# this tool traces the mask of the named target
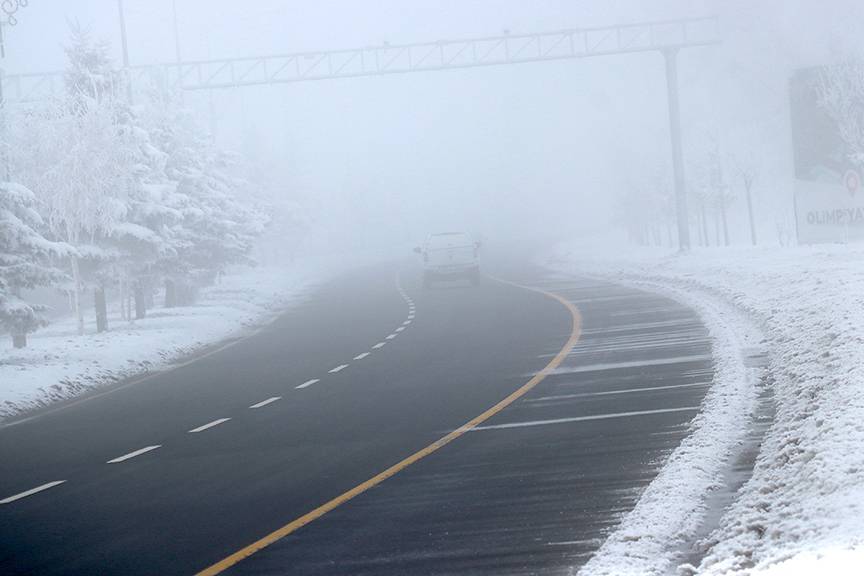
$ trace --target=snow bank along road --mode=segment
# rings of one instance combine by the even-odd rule
[[[478,287],[444,284],[423,292],[416,271],[369,267],[325,284],[307,301],[260,332],[216,354],[131,386],[0,428],[0,572],[4,574],[430,574],[501,574],[561,573],[585,563],[687,433],[712,377],[708,335],[693,312],[666,298],[602,282],[545,276],[537,269],[517,266],[500,269],[501,275],[545,292],[487,279]]]
[[[213,349],[213,345],[223,346],[251,331],[303,297],[306,291],[328,273],[327,269],[338,262],[307,263],[287,267],[237,267],[221,278],[218,284],[204,288],[196,305],[170,308],[158,307],[148,312],[147,317],[132,324],[120,319],[117,308],[109,310],[109,332],[94,333],[93,318],[88,318],[88,334],[84,337],[77,336],[77,322],[73,314],[57,318],[46,328],[38,331],[24,349],[13,349],[9,336],[0,339],[0,423],[23,412],[79,397],[132,377],[146,377],[147,373],[170,368]]]
[[[864,293],[864,249],[859,245],[709,249],[697,249],[686,255],[673,255],[661,250],[631,248],[625,251],[577,243],[560,246],[549,262],[557,268],[684,293],[692,306],[707,310],[719,305],[736,309],[740,319],[730,316],[730,326],[738,333],[754,322],[764,336],[759,345],[766,359],[764,387],[772,393],[775,409],[772,420],[757,451],[751,477],[738,491],[713,532],[702,543],[703,554],[697,570],[699,575],[805,574],[859,575],[864,565],[864,424],[864,307],[861,300]],[[737,381],[723,377],[720,363],[711,393],[734,390]],[[723,430],[731,422],[743,430],[749,425],[745,410],[726,414]],[[640,526],[625,520],[623,532],[629,534],[657,523],[657,516],[644,515]],[[736,339],[718,333],[720,351]],[[715,446],[702,454],[722,455]],[[592,566],[605,555],[602,551],[592,559]],[[714,433],[728,441],[734,435]],[[659,479],[670,477],[667,467]]]

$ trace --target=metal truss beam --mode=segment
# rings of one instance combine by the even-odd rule
[[[420,72],[506,65],[654,51],[666,51],[719,43],[719,26],[717,17],[646,22],[628,25],[573,29],[531,34],[508,34],[459,40],[445,40],[428,43],[377,46],[353,49],[310,52],[255,57],[194,61],[157,65],[130,67],[128,73],[130,82],[135,89],[152,86],[190,90],[207,90]],[[26,102],[50,97],[63,87],[62,73],[8,75],[4,79],[6,101]]]

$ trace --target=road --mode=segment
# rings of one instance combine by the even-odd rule
[[[478,288],[456,283],[422,290],[417,269],[392,264],[353,271],[318,287],[307,299],[252,336],[182,367],[0,427],[0,575],[136,574],[289,574],[294,575],[565,574],[590,558],[687,431],[711,379],[710,344],[695,313],[659,296],[594,280],[557,276],[527,265],[499,266],[495,273],[538,291],[486,277]],[[462,427],[479,416],[476,428]]]

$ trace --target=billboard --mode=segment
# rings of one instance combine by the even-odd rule
[[[799,244],[864,240],[864,192],[860,173],[850,160],[849,150],[841,137],[836,123],[820,105],[817,86],[824,68],[808,68],[795,71],[790,81],[790,105],[795,179],[794,200]]]

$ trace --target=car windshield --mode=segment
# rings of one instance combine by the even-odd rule
[[[434,249],[457,247],[468,247],[473,245],[472,239],[466,233],[442,233],[440,234],[435,234],[430,237],[428,242],[429,248]]]

